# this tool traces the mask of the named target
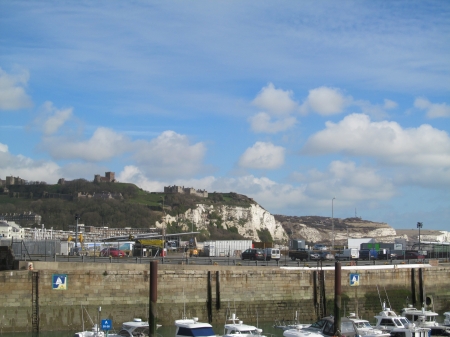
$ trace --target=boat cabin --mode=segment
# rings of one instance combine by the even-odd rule
[[[261,336],[262,330],[254,326],[245,324],[233,313],[229,319],[232,323],[224,324],[224,333],[223,337],[233,337],[237,336],[242,337],[246,337]]]
[[[387,330],[391,330],[395,328],[408,328],[410,323],[408,319],[404,317],[398,315],[393,311],[389,308],[383,307],[384,311],[383,309],[378,315],[375,315],[376,323],[375,327],[379,329]]]
[[[450,311],[446,312],[444,312],[444,325],[446,325],[450,326]]]
[[[198,318],[195,317],[191,319],[183,319],[175,321],[176,330],[175,337],[186,337],[188,336],[193,337],[217,337],[213,330],[211,324],[198,322]]]

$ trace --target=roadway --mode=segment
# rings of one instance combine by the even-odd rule
[[[269,261],[258,261],[242,260],[236,257],[189,257],[182,253],[170,253],[165,257],[123,257],[119,258],[90,256],[71,256],[63,255],[45,256],[41,255],[37,256],[23,257],[15,260],[30,261],[67,262],[90,263],[126,263],[147,264],[151,261],[157,260],[160,264],[173,264],[178,265],[182,264],[186,265],[190,264],[195,265],[219,265],[275,267],[330,267],[335,265],[335,261],[293,261],[288,258],[283,258],[278,261],[273,260]],[[397,264],[408,264],[429,263],[429,259],[420,260],[414,259],[409,260],[364,260],[352,261],[352,265],[359,266]],[[450,264],[449,259],[439,259],[439,264]],[[350,261],[341,261],[342,266],[350,265]]]

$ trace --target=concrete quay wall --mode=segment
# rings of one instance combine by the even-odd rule
[[[32,273],[39,273],[38,294],[39,326],[41,331],[64,330],[80,330],[82,325],[81,306],[85,308],[93,320],[97,321],[98,307],[101,306],[100,319],[110,318],[117,331],[122,322],[138,317],[146,320],[148,313],[150,276],[149,265],[135,264],[114,264],[51,262],[34,262],[34,270],[27,270],[26,263],[22,263],[16,271],[0,271],[0,332],[32,331]],[[213,323],[223,323],[229,309],[246,322],[272,322],[277,319],[293,320],[296,310],[302,322],[312,322],[317,318],[315,300],[318,293],[315,280],[317,268],[295,268],[232,266],[158,264],[157,315],[159,324],[172,325],[174,320],[182,317],[184,309],[188,317],[198,317],[202,321],[207,321],[209,314]],[[358,312],[360,316],[373,321],[373,317],[381,308],[380,300],[384,300],[397,312],[414,299],[420,308],[420,294],[432,301],[435,311],[441,313],[450,309],[450,266],[405,265],[390,269],[380,266],[372,266],[368,269],[343,265],[341,273],[342,293],[342,309],[345,313]],[[323,268],[327,314],[333,314],[334,288],[334,268]],[[54,290],[53,278],[55,274],[67,275],[67,290]],[[351,288],[349,281],[351,273],[359,273],[361,285]],[[85,328],[90,330],[91,326],[84,314]],[[208,307],[208,292],[212,301]]]

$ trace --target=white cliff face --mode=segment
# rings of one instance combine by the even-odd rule
[[[301,237],[305,239],[305,241],[312,242],[320,242],[324,241],[322,237],[322,233],[318,230],[314,228],[308,227],[304,224],[298,224],[298,228],[296,230],[296,237]]]
[[[258,231],[265,230],[269,231],[274,241],[287,243],[288,236],[281,223],[275,219],[275,217],[258,205],[253,204],[249,207],[243,207],[220,205],[210,205],[198,204],[196,208],[187,210],[184,214],[180,214],[178,219],[166,214],[161,223],[157,222],[155,226],[162,228],[167,224],[175,222],[179,224],[184,231],[191,231],[192,222],[198,230],[207,229],[209,224],[213,224],[220,225],[223,229],[236,228],[238,233],[244,237],[259,242]],[[345,245],[348,238],[375,238],[380,242],[394,242],[395,239],[403,236],[386,223],[356,222],[353,221],[344,227],[336,225],[334,233],[336,243]],[[291,238],[302,238],[309,242],[331,242],[332,238],[331,224],[311,226],[300,222],[295,223],[289,221],[290,226],[286,228],[292,232]],[[437,231],[432,235],[422,234],[422,241],[429,241],[450,242],[450,233],[443,231]],[[404,238],[408,240],[408,236],[404,234]],[[289,222],[284,222],[285,225]]]
[[[178,223],[184,223],[184,230],[190,230],[189,224],[183,222],[187,220],[194,223],[197,230],[206,229],[210,222],[214,224],[218,222],[216,218],[221,219],[221,226],[225,229],[232,227],[236,228],[239,234],[254,241],[260,241],[258,234],[258,230],[268,230],[274,241],[284,241],[288,238],[286,233],[281,224],[275,220],[275,217],[258,205],[252,204],[249,208],[242,207],[221,205],[217,206],[198,204],[196,209],[190,209],[180,216]],[[157,222],[156,227],[162,227],[164,222],[168,223],[177,222],[176,218],[166,214],[163,223]]]

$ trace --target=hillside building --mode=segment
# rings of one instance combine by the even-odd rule
[[[11,185],[23,185],[27,184],[27,181],[19,177],[10,176],[6,176],[5,180],[0,179],[0,187],[7,187]]]
[[[0,220],[0,238],[5,239],[12,239],[10,238],[23,240],[25,235],[24,228],[14,222],[9,222]]]
[[[105,172],[105,176],[103,177],[99,175],[98,174],[94,176],[94,182],[100,183],[105,182],[116,182],[115,176],[115,172]]]
[[[22,225],[40,225],[42,220],[41,216],[35,213],[30,211],[31,212],[15,213],[4,213],[0,214],[0,221],[2,220],[10,222],[16,222],[21,224]]]
[[[209,193],[205,190],[199,190],[201,189],[196,190],[193,188],[187,188],[179,186],[174,185],[172,186],[165,186],[164,189],[164,193],[173,194],[184,194],[200,196],[200,197],[207,198]]]

